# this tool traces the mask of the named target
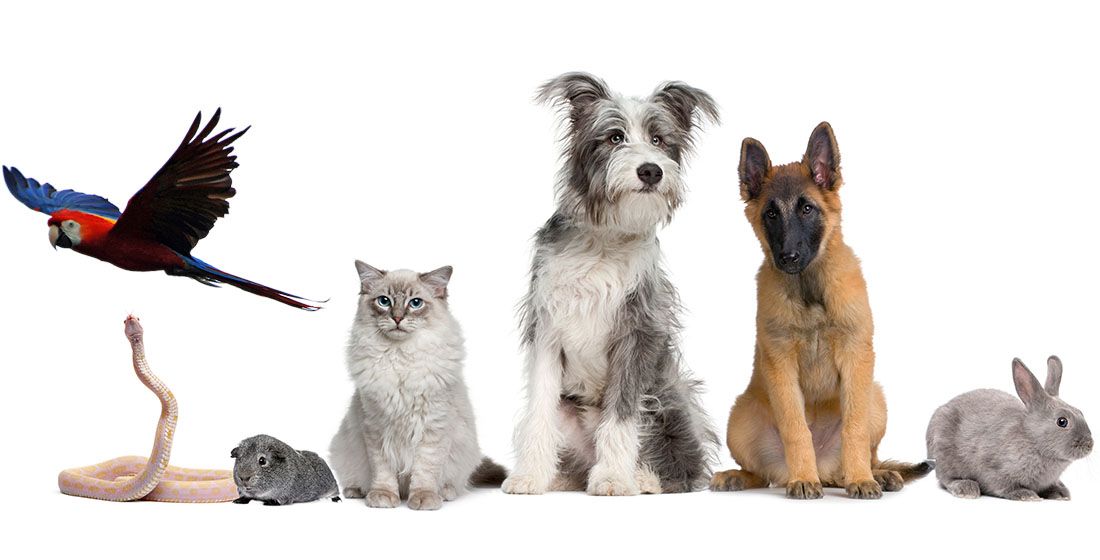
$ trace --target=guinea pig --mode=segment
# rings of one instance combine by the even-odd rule
[[[240,496],[234,503],[246,504],[253,500],[261,501],[266,505],[282,505],[314,501],[324,498],[331,498],[333,502],[340,501],[337,483],[330,469],[324,460],[314,452],[295,450],[285,443],[273,437],[261,434],[243,440],[231,451],[230,456],[235,459],[234,478]]]

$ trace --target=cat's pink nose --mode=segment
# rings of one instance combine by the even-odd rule
[[[403,320],[403,316],[395,316],[393,317],[395,324],[401,324],[399,323]]]

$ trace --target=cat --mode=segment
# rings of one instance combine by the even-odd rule
[[[393,508],[405,497],[411,509],[426,510],[439,509],[444,501],[452,501],[470,486],[499,486],[506,476],[504,468],[481,456],[477,440],[475,419],[462,374],[465,351],[461,328],[447,306],[447,287],[453,270],[449,265],[423,274],[407,270],[384,271],[356,260],[361,286],[357,314],[352,326],[347,352],[347,366],[355,387],[351,403],[330,448],[331,461],[346,498],[364,498],[369,507]]]

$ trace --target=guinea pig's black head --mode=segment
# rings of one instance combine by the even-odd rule
[[[288,455],[286,451],[287,446],[275,438],[264,435],[259,435],[244,440],[230,452],[230,457],[235,459],[234,472],[234,479],[241,496],[261,498],[275,487],[284,477]]]

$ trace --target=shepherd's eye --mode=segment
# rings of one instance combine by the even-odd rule
[[[778,217],[778,213],[774,209],[770,209],[766,211],[765,216],[769,219],[775,219]]]
[[[608,140],[613,144],[617,145],[622,143],[625,139],[623,133],[613,133]]]
[[[258,460],[258,464],[261,466],[266,466],[267,464],[267,460],[265,457],[261,456]]]
[[[413,298],[409,300],[408,304],[411,309],[420,309],[423,305],[423,300],[420,298]]]
[[[378,305],[383,308],[387,308],[391,306],[391,301],[389,297],[385,296],[380,296],[375,299]]]
[[[1066,428],[1068,425],[1068,419],[1065,417],[1059,417],[1057,420],[1057,425],[1062,428]]]
[[[651,143],[654,145],[660,145],[662,142],[662,138],[657,135],[653,135],[651,139]]]
[[[811,214],[814,210],[813,206],[809,204],[806,204],[802,209],[803,214],[807,215]]]

